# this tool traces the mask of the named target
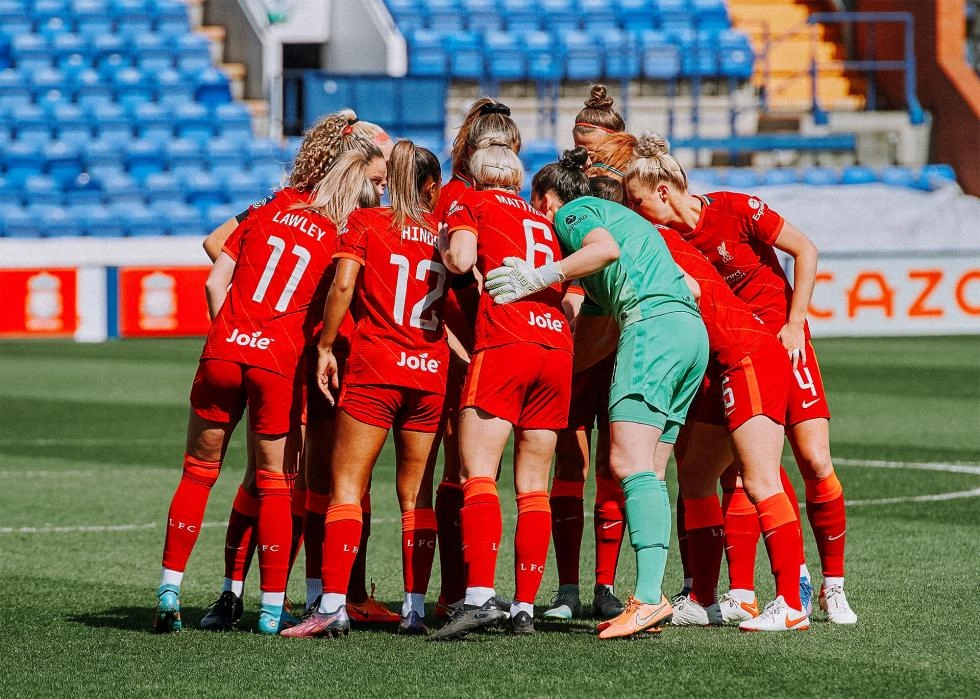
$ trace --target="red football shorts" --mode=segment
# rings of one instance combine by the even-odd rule
[[[338,408],[360,422],[386,429],[394,427],[405,430],[432,433],[437,432],[443,411],[445,396],[438,394],[401,387],[381,385],[344,385],[338,403]]]
[[[608,423],[608,405],[611,381],[615,364],[615,351],[596,364],[572,375],[571,400],[568,418],[568,429],[592,431],[598,421],[600,425]]]
[[[205,359],[200,361],[193,383],[190,398],[191,405],[197,415],[203,419],[218,423],[237,423],[248,404],[250,429],[260,434],[278,435],[290,432],[291,427],[299,423],[302,403],[301,383],[268,370],[219,359]]]
[[[334,418],[336,407],[330,404],[320,390],[316,374],[317,353],[315,346],[305,354],[306,368],[305,372],[306,382],[304,389],[302,417],[301,418],[304,425]],[[348,355],[345,351],[334,355],[337,357],[339,378],[342,383],[345,372],[345,367]]]
[[[688,421],[694,421],[719,426],[727,426],[727,422],[722,405],[722,399],[720,386],[721,378],[721,367],[712,360],[709,364],[700,388],[689,410]]]
[[[820,370],[811,341],[808,337],[805,344],[806,363],[799,362],[795,370],[790,366],[790,391],[785,424],[790,426],[810,419],[821,418],[829,419],[831,417]]]
[[[528,342],[521,342],[481,350],[474,354],[466,380],[461,407],[475,407],[503,419],[520,428],[558,430],[567,427],[571,393],[572,356],[569,352]]]
[[[728,430],[732,432],[754,416],[765,415],[780,424],[785,424],[791,377],[791,366],[786,352],[777,341],[764,345],[745,357],[737,364],[721,373],[718,385],[721,395],[721,402]]]

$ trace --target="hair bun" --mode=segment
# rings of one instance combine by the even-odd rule
[[[505,116],[511,116],[511,109],[505,104],[498,102],[492,102],[480,108],[480,115],[497,114],[501,114]]]
[[[653,132],[647,131],[639,140],[635,152],[638,157],[654,157],[669,154],[669,143],[665,138]]]
[[[569,170],[584,172],[585,166],[589,159],[588,151],[583,147],[579,146],[571,150],[567,150],[563,152],[558,162],[559,167]]]
[[[614,103],[614,99],[607,97],[607,89],[605,85],[601,84],[596,84],[591,89],[589,98],[584,102],[585,106],[589,108],[606,110],[611,109]]]

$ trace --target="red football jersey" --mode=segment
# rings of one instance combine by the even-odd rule
[[[683,236],[713,264],[728,285],[763,321],[774,334],[786,323],[793,289],[789,283],[772,246],[783,227],[784,219],[757,197],[733,192],[715,192],[702,197],[703,205],[699,220],[694,230]]]
[[[740,360],[766,343],[775,342],[772,334],[746,303],[736,296],[709,261],[695,248],[684,240],[680,234],[672,229],[657,225],[659,230],[673,259],[679,267],[699,283],[701,292],[699,307],[708,335],[710,353],[724,370],[739,364]]]
[[[433,213],[436,220],[441,226],[447,224],[448,213],[455,203],[468,191],[473,190],[473,185],[471,181],[460,175],[453,175],[449,181],[441,187],[439,198],[434,212]]]
[[[537,267],[561,257],[560,248],[551,223],[518,195],[499,190],[469,191],[464,193],[448,213],[448,226],[451,235],[458,230],[467,230],[477,236],[477,256],[476,267],[483,277],[491,270],[501,266],[505,257],[520,257]],[[497,305],[486,291],[481,294],[475,330],[475,350],[520,342],[534,342],[548,347],[572,351],[572,340],[562,305],[564,290],[561,285],[555,285],[511,304]]]
[[[334,257],[352,259],[363,265],[354,311],[355,327],[345,381],[349,385],[375,384],[404,387],[440,394],[446,391],[449,354],[442,317],[448,274],[438,251],[437,226],[433,218],[425,228],[410,222],[401,230],[394,227],[392,209],[386,208],[358,209],[349,217],[346,229],[339,238]]]
[[[332,254],[336,244],[337,229],[330,220],[312,211],[294,207],[307,201],[307,195],[288,188],[281,191],[273,201],[253,211],[226,241],[223,251],[237,261],[228,294],[209,331],[202,358],[227,360],[270,370],[291,377],[296,373],[304,347],[313,336],[313,329],[322,318],[323,303],[332,278]]]

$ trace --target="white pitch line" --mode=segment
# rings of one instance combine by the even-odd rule
[[[909,496],[905,496],[890,498],[863,500],[845,500],[845,505],[848,507],[868,505],[882,505],[912,502],[931,502],[944,501],[965,498],[980,497],[980,488],[976,488],[971,490],[937,494],[931,495]]]
[[[943,472],[972,474],[980,476],[980,465],[965,463],[931,463],[884,461],[834,458],[833,462],[840,465],[849,465],[891,469],[939,471]]]

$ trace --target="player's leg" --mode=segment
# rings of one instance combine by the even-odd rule
[[[594,510],[595,566],[595,582],[593,594],[592,617],[604,620],[617,616],[623,611],[624,605],[614,593],[615,579],[625,531],[625,498],[619,482],[614,478],[609,465],[610,443],[608,414],[607,409],[599,416],[597,428],[595,469],[596,479],[596,494]]]
[[[317,387],[307,387],[307,426],[304,445],[303,470],[306,489],[305,509],[303,525],[303,543],[305,562],[305,584],[306,588],[304,616],[317,608],[322,591],[322,554],[326,512],[329,505],[329,485],[331,448],[334,442],[336,408],[330,406]]]
[[[542,617],[548,619],[569,619],[582,615],[579,586],[579,565],[584,522],[584,487],[589,468],[590,454],[590,428],[570,427],[558,433],[555,455],[555,475],[550,492],[550,506],[552,521],[552,529],[559,586],[557,593]]]
[[[403,582],[404,595],[398,632],[423,635],[428,632],[424,624],[426,596],[435,554],[437,534],[437,521],[432,505],[433,476],[438,448],[436,438],[444,400],[443,396],[411,391],[405,409],[411,415],[403,421],[395,436],[396,460],[396,489],[401,512]]]
[[[205,360],[200,363],[192,388],[182,473],[170,505],[164,545],[161,580],[157,594],[158,602],[154,628],[161,632],[179,631],[182,627],[180,616],[179,590],[189,557],[198,537],[210,492],[218,477],[222,461],[233,430],[243,413],[246,397],[242,384],[242,370],[240,365],[230,362]]]
[[[347,592],[350,575],[361,539],[362,517],[362,499],[368,488],[371,472],[388,434],[387,428],[363,422],[341,408],[336,417],[336,432],[331,458],[329,506],[326,511],[322,558],[323,564],[322,575],[323,589],[318,608],[297,626],[283,631],[285,637],[309,637],[346,635],[350,625],[347,609]]]
[[[757,511],[746,493],[736,465],[733,461],[721,476],[725,540],[724,544],[728,570],[729,582],[728,590],[720,600],[723,618],[727,622],[740,622],[758,615],[759,606],[756,598],[754,584],[756,553],[761,535]]]
[[[533,633],[534,602],[542,580],[551,535],[552,515],[548,490],[548,480],[558,434],[555,430],[517,428],[515,432],[515,486],[518,515],[514,540],[515,560],[515,594],[510,610],[512,631],[519,634]]]
[[[460,474],[461,468],[459,449],[458,410],[465,373],[460,377],[456,362],[451,362],[445,404],[440,426],[444,462],[442,478],[437,488],[434,507],[438,525],[438,547],[441,575],[440,592],[437,605],[437,614],[448,617],[452,607],[462,603],[465,592],[461,521],[460,511],[463,505],[463,493]]]

